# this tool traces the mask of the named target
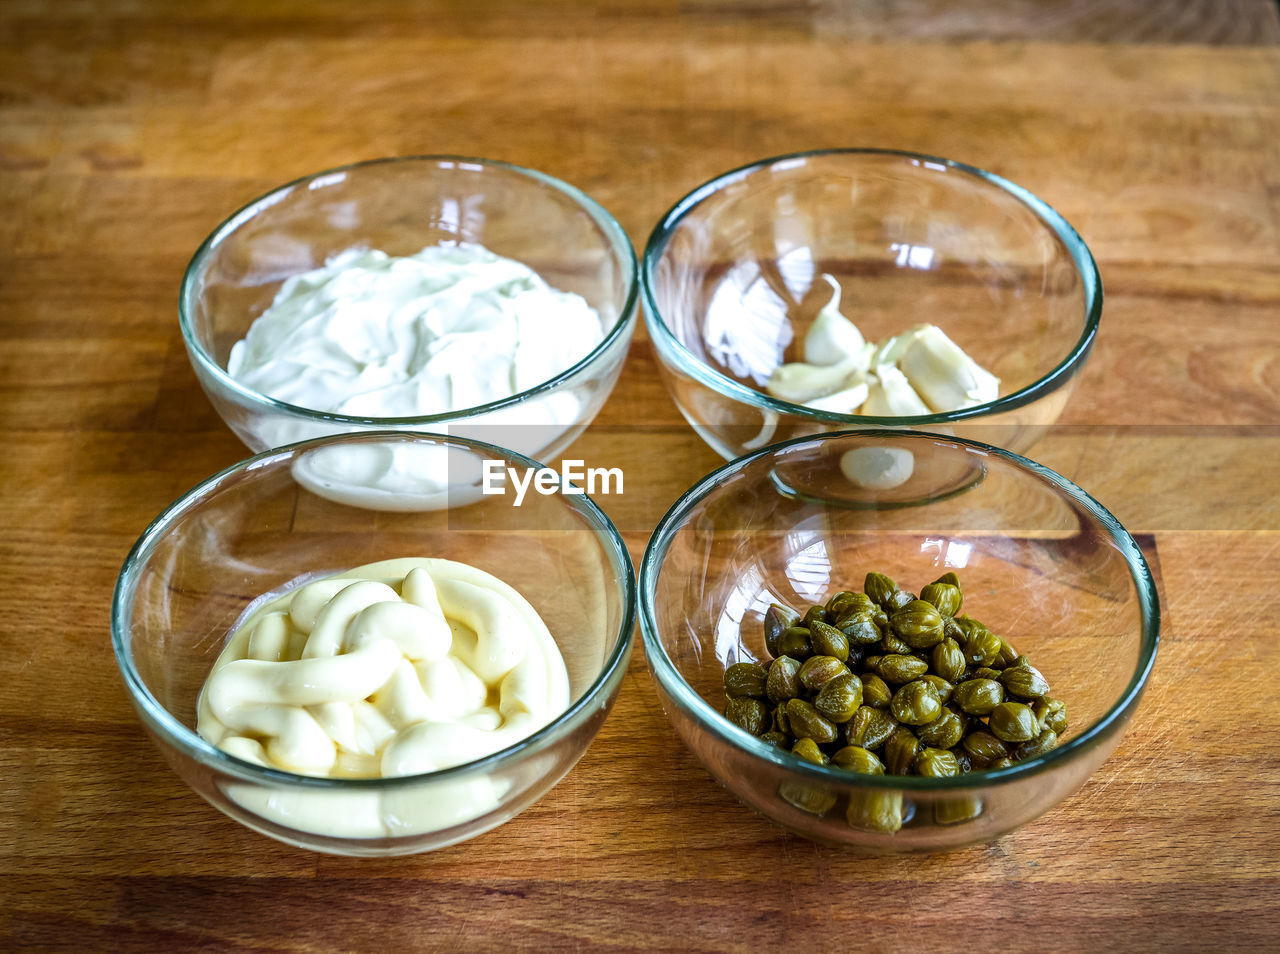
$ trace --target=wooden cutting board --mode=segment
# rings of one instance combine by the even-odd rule
[[[0,949],[64,951],[593,950],[1280,950],[1280,738],[1275,711],[1280,639],[1275,597],[1280,559],[1280,15],[1264,0],[901,3],[777,2],[494,3],[195,0],[184,4],[11,2],[0,8],[0,821]],[[874,144],[951,156],[1007,176],[1055,204],[1087,239],[1103,270],[1107,303],[1098,344],[1064,417],[1033,455],[1085,487],[1151,544],[1164,604],[1163,648],[1130,734],[1103,768],[1058,809],[992,844],[929,858],[866,859],[787,836],[720,790],[677,740],[658,707],[640,650],[597,742],[564,782],[516,821],[469,843],[425,856],[380,862],[323,857],[273,843],[226,819],[185,788],[140,731],[108,648],[107,606],[118,565],[145,523],[184,489],[246,453],[199,392],[176,330],[176,287],[189,254],[225,213],[274,184],[342,162],[391,154],[464,152],[530,165],[581,186],[617,215],[639,248],[665,208],[702,180],[751,159],[804,148]],[[626,494],[601,500],[638,556],[656,519],[684,488],[720,462],[685,425],[658,381],[651,347],[641,331],[613,397],[570,455],[626,471]]]

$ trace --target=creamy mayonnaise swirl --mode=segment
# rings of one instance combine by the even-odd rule
[[[306,584],[264,604],[234,633],[210,673],[199,699],[197,731],[208,741],[244,760],[301,774],[340,777],[391,777],[434,771],[478,759],[529,736],[569,707],[568,677],[560,650],[536,611],[516,590],[486,572],[455,561],[421,558],[379,562]]]

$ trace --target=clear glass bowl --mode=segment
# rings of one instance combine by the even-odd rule
[[[256,455],[189,490],[152,523],[127,557],[117,582],[112,609],[112,638],[118,664],[141,721],[177,774],[210,803],[250,828],[291,844],[335,854],[381,856],[425,851],[462,841],[504,823],[550,790],[584,753],[611,707],[631,653],[636,588],[630,558],[614,526],[588,496],[578,494],[530,492],[517,507],[512,493],[466,498],[466,506],[392,515],[346,505],[308,492],[292,475],[311,455],[370,443],[431,445],[451,455],[450,468],[473,473],[488,459],[521,469],[538,465],[507,450],[456,438],[382,433],[330,437]],[[223,753],[195,733],[197,697],[214,661],[252,601],[308,576],[325,575],[381,560],[409,556],[441,557],[471,564],[514,586],[542,616],[562,652],[569,674],[571,706],[532,737],[478,761],[434,773],[389,779],[327,779],[268,769]],[[395,834],[368,835],[365,819],[396,816]],[[439,814],[434,806],[468,803],[468,810]]]
[[[1115,748],[1138,704],[1155,659],[1160,622],[1156,589],[1140,548],[1114,517],[1078,487],[1038,464],[993,447],[911,431],[832,432],[779,444],[727,464],[698,482],[666,513],[649,542],[640,571],[640,618],[646,658],[666,712],[680,737],[717,781],[750,807],[801,836],[878,853],[938,851],[992,839],[1047,811],[1082,784]],[[732,663],[768,659],[763,640],[763,614],[772,602],[803,610],[842,589],[862,590],[867,571],[885,572],[912,593],[950,569],[960,574],[966,611],[1012,642],[1048,678],[1053,696],[1066,702],[1070,724],[1058,749],[1003,769],[946,778],[870,776],[814,765],[758,739],[724,719],[723,670]],[[899,496],[861,489],[843,478],[839,460],[851,450],[885,446],[912,454],[918,488],[905,494],[919,502],[926,488],[949,485],[954,489],[926,502],[903,506]],[[898,811],[904,823],[898,832],[879,830],[868,820]]]
[[[249,203],[216,228],[195,253],[182,282],[179,306],[180,326],[191,363],[206,394],[231,429],[254,452],[332,433],[388,429],[448,433],[501,445],[541,460],[555,460],[594,418],[616,382],[633,332],[638,298],[637,264],[629,238],[611,215],[582,191],[542,173],[491,160],[429,156],[374,160],[329,170],[291,182]],[[460,411],[426,416],[368,418],[321,412],[276,400],[241,385],[226,372],[231,346],[243,337],[288,277],[319,267],[336,254],[354,247],[376,248],[393,256],[413,254],[430,245],[476,243],[528,265],[553,287],[581,295],[600,315],[605,337],[597,347],[561,375],[512,397]]]
[[[1060,414],[1097,333],[1103,292],[1096,266],[1083,240],[1057,212],[1025,190],[988,172],[948,160],[889,150],[851,149],[802,153],[769,159],[724,174],[683,197],[658,223],[647,242],[642,270],[646,317],[664,382],[683,414],[712,448],[728,459],[790,437],[849,427],[894,426],[952,433],[1024,452]],[[823,273],[833,276],[843,288],[842,313],[856,324],[868,341],[879,341],[921,323],[935,323],[976,361],[1002,379],[1000,399],[965,410],[916,417],[879,417],[830,413],[776,399],[762,390],[775,366],[800,359],[800,344],[816,313],[832,295]]]

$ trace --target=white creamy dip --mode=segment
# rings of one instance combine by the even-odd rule
[[[455,561],[421,558],[376,562],[298,587],[260,606],[233,634],[207,678],[198,703],[197,732],[209,742],[247,761],[300,774],[351,778],[394,777],[434,771],[476,760],[530,736],[569,707],[568,675],[559,648],[536,611],[517,591],[488,573]],[[371,838],[437,829],[478,816],[496,805],[501,786],[486,777],[424,785],[422,791],[292,792],[237,786],[236,801],[283,823],[326,834]]]
[[[359,417],[414,417],[458,412],[515,396],[564,373],[588,355],[604,338],[604,320],[581,296],[553,288],[528,266],[473,244],[428,247],[411,256],[393,257],[374,249],[348,249],[321,267],[289,278],[229,355],[228,374],[246,387],[298,407]],[[317,450],[296,462],[295,478],[314,493],[351,505],[386,510],[438,509],[478,500],[478,483],[448,467],[445,447],[423,445],[349,446]],[[433,423],[422,428],[442,435],[457,431],[537,457],[565,440],[569,429],[584,426],[584,403],[574,387],[528,397],[513,405],[466,418],[465,424]],[[261,438],[272,447],[333,433],[338,425],[281,416],[260,422]]]
[[[604,338],[600,317],[581,296],[552,288],[529,267],[472,243],[453,246],[430,246],[411,256],[393,257],[373,249],[349,249],[332,258],[324,267],[290,277],[230,354],[227,371],[237,382],[273,398],[305,408],[362,417],[423,416],[462,410],[510,397],[559,375],[581,360]]]

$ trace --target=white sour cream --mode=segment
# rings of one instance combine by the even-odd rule
[[[197,732],[209,742],[249,762],[302,774],[350,778],[393,777],[436,771],[484,757],[533,734],[569,707],[568,673],[556,643],[535,610],[517,591],[488,573],[455,561],[422,558],[384,561],[305,584],[263,604],[234,633],[209,674],[198,702]],[[313,792],[272,791],[239,784],[232,795],[241,805],[278,822],[318,833],[352,837],[380,837],[441,829],[481,815],[496,806],[504,785],[488,777],[424,784],[421,791]]]
[[[378,250],[350,249],[329,260],[324,267],[290,277],[230,354],[227,373],[248,388],[296,406],[359,417],[414,417],[458,412],[515,396],[564,373],[592,352],[604,338],[604,320],[581,296],[553,288],[528,266],[473,244],[428,247],[409,257],[392,257]],[[310,453],[295,465],[295,478],[313,492],[349,505],[386,510],[442,509],[478,500],[478,482],[449,469],[444,447],[399,444],[329,448]],[[583,402],[573,388],[564,388],[466,419],[466,434],[538,457],[573,428],[583,426]],[[271,447],[332,433],[337,425],[273,417],[259,423],[260,438]],[[449,434],[449,423],[426,426],[432,433]]]
[[[228,373],[245,386],[276,399],[310,409],[363,417],[423,416],[463,410],[513,396],[561,374],[587,355],[604,338],[600,317],[581,296],[552,288],[527,266],[472,244],[428,247],[411,256],[393,257],[374,249],[350,249],[329,260],[324,267],[293,276],[283,284],[269,308],[255,320],[245,339],[232,346]]]

